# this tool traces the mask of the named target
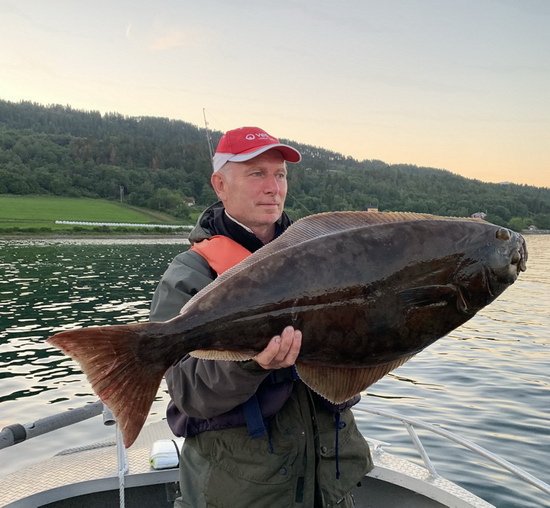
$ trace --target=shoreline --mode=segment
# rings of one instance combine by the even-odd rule
[[[189,232],[181,234],[145,233],[96,233],[84,234],[80,233],[72,234],[49,233],[43,234],[28,233],[10,234],[4,234],[0,233],[0,241],[19,240],[74,240],[97,239],[150,239],[177,240],[179,239],[184,240],[188,240]]]

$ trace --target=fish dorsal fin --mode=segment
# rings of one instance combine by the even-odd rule
[[[314,391],[332,403],[339,404],[344,402],[350,399],[380,379],[389,372],[403,364],[414,355],[411,355],[383,364],[370,367],[360,368],[353,368],[322,366],[315,366],[308,364],[297,362],[296,367],[297,372],[301,380]]]
[[[235,361],[246,361],[251,359],[256,353],[247,353],[232,351],[210,350],[196,350],[190,353],[191,358],[192,357],[205,360],[212,360]]]
[[[440,219],[433,215],[410,212],[377,212],[355,211],[343,211],[341,212],[326,212],[308,216],[298,220],[287,229],[281,236],[258,251],[266,254],[282,250],[297,243],[338,233],[344,230],[350,230],[383,224],[431,219]]]
[[[307,235],[311,237],[325,236],[343,229],[352,229],[390,223],[405,222],[439,218],[433,215],[411,212],[378,212],[356,211],[342,211],[340,212],[329,212],[321,213],[305,217],[299,220],[290,227],[287,231],[300,230],[302,236]]]

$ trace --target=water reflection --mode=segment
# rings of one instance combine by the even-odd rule
[[[79,368],[75,363],[44,342],[47,337],[57,331],[76,327],[138,321],[147,319],[151,295],[161,274],[174,256],[186,247],[180,242],[160,245],[141,241],[137,243],[118,242],[115,246],[98,240],[84,244],[68,242],[64,244],[44,241],[22,242],[2,246],[2,259],[0,265],[0,358],[2,365],[0,376],[3,380],[0,400],[15,400],[28,397],[35,397],[43,392],[60,389],[60,384],[68,385],[76,383],[83,385]],[[73,396],[74,392],[48,401],[65,400]],[[78,391],[93,396],[89,387]],[[20,378],[19,384],[13,381]]]

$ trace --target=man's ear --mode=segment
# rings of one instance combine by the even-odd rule
[[[211,175],[211,184],[213,188],[214,191],[220,200],[222,199],[222,195],[224,194],[225,186],[225,182],[223,176],[218,172],[216,172]]]

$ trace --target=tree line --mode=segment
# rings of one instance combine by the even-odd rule
[[[46,194],[77,197],[98,197],[116,200],[122,199],[129,204],[159,210],[184,219],[189,217],[190,209],[188,203],[195,202],[198,207],[205,207],[216,199],[209,182],[211,167],[205,130],[186,122],[155,117],[128,117],[115,113],[104,114],[94,111],[81,111],[58,105],[46,106],[29,102],[14,103],[0,100],[0,194]],[[289,191],[287,209],[293,218],[324,211],[339,210],[361,210],[376,205],[380,210],[413,211],[450,216],[468,216],[479,211],[487,214],[487,220],[519,230],[533,225],[540,229],[550,229],[550,189],[516,184],[493,184],[465,178],[444,170],[403,164],[388,164],[378,160],[360,160],[318,147],[282,140],[293,144],[302,152],[303,160],[289,170]],[[211,134],[215,144],[222,133],[215,132]]]

